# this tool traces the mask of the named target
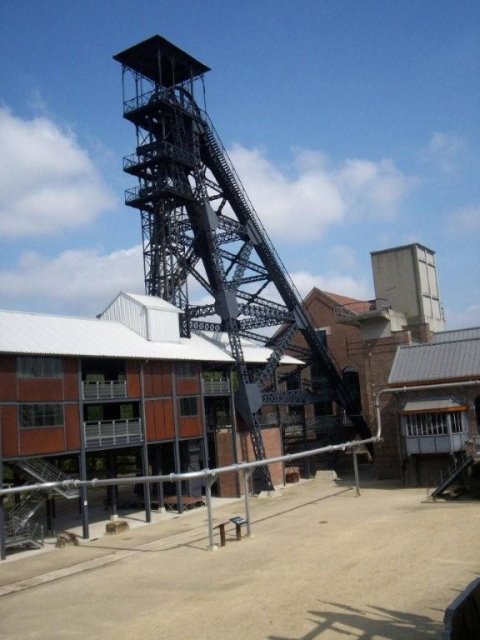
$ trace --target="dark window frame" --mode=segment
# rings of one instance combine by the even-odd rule
[[[187,396],[179,398],[179,407],[180,417],[195,417],[199,415],[198,404],[198,396]]]
[[[57,427],[65,427],[65,418],[64,405],[60,403],[23,403],[18,406],[19,425],[21,430],[28,429],[46,428]]]
[[[55,379],[63,377],[63,364],[61,358],[52,356],[17,356],[17,373],[18,377],[27,379],[32,378],[44,378]]]

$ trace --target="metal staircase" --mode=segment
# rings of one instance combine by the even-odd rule
[[[43,527],[33,520],[35,516],[46,502],[47,495],[43,490],[20,493],[20,500],[15,501],[12,496],[3,501],[6,514],[6,548],[12,548],[22,546],[32,546],[36,548],[43,546]],[[70,478],[45,459],[39,458],[26,458],[15,461],[15,465],[21,470],[23,477],[27,476],[40,483],[65,481]],[[77,489],[70,489],[56,488],[51,491],[68,499],[78,498],[79,494]]]
[[[322,370],[326,381],[322,392],[343,407],[362,438],[370,437],[371,433],[335,362],[318,335],[312,320],[303,307],[301,298],[260,221],[208,116],[197,104],[194,93],[209,68],[160,36],[155,36],[113,56],[123,67],[124,95],[132,88],[135,96],[124,101],[124,117],[136,126],[137,152],[124,161],[124,170],[139,179],[139,187],[126,192],[126,204],[138,209],[141,215],[144,251],[145,285],[147,294],[160,296],[183,310],[182,334],[188,336],[192,332],[227,332],[239,382],[236,398],[236,407],[245,429],[249,431],[256,459],[264,459],[265,453],[261,429],[260,411],[263,404],[298,402],[305,404],[312,401],[312,395],[300,391],[294,394],[275,389],[275,376],[282,357],[291,347],[295,334],[301,333],[309,348],[309,362]],[[243,343],[244,337],[270,347],[271,355],[261,370],[250,368],[245,361]],[[206,298],[210,298],[206,304],[191,304],[188,282],[200,285]],[[272,489],[272,484],[267,469],[263,468],[263,488]],[[277,327],[274,339],[267,334]]]
[[[43,458],[26,458],[15,461],[15,465],[21,469],[23,473],[42,483],[68,481],[70,477],[62,472],[55,466]],[[68,499],[78,498],[79,494],[78,488],[67,489],[56,487],[52,491]]]
[[[442,495],[451,484],[460,477],[463,471],[464,471],[474,463],[474,456],[467,456],[466,452],[462,450],[461,454],[450,467],[441,474],[439,481],[436,487],[430,495],[430,498],[436,498]]]

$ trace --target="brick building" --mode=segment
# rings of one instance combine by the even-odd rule
[[[179,310],[159,298],[121,293],[96,320],[3,311],[0,315],[0,462],[3,482],[13,484],[60,479],[65,474],[83,479],[128,473],[140,475],[177,473],[217,467],[253,458],[248,432],[243,431],[234,411],[234,391],[233,360],[226,341],[220,336],[192,334],[191,338],[181,338],[179,331]],[[183,497],[201,495],[205,489],[199,481],[145,487],[141,501],[147,513],[153,503],[162,506],[167,493],[177,496],[180,511]],[[46,496],[36,503],[33,493],[31,504],[6,504],[9,522],[25,520],[25,524],[45,507]],[[262,433],[267,456],[279,456],[283,452],[278,424],[265,424]],[[264,363],[271,353],[268,349],[244,342],[244,354],[248,366]],[[223,475],[213,488],[218,496],[238,496],[241,490],[234,477]],[[283,465],[269,465],[273,484],[283,484]],[[116,491],[108,491],[104,497],[111,511],[116,513]],[[82,519],[88,526],[88,506],[81,500]],[[64,499],[78,496],[78,492],[63,492]],[[292,364],[297,360],[286,356],[283,362]]]
[[[443,468],[455,459],[458,453],[466,450],[476,437],[478,424],[478,388],[475,382],[480,377],[480,366],[474,358],[478,329],[446,333],[439,295],[434,252],[422,245],[414,244],[372,253],[372,268],[375,286],[375,298],[364,302],[313,288],[304,300],[304,305],[349,385],[352,392],[358,394],[362,411],[373,430],[377,425],[376,399],[379,393],[383,439],[375,448],[375,466],[379,478],[402,478],[409,484],[432,482]],[[435,408],[436,398],[440,398],[434,413],[462,414],[461,423],[455,423],[455,429],[462,429],[461,434],[448,432],[449,419],[444,421],[443,450],[426,451],[427,442],[434,443],[427,431],[420,439],[422,447],[415,451],[411,434],[407,437],[405,416],[411,412],[402,408],[401,392],[394,394],[383,390],[399,385],[429,387],[420,397],[430,394],[429,404]],[[329,401],[320,406],[313,405],[314,416],[304,415],[305,434],[309,428],[311,446],[322,441],[322,436],[333,423],[340,442],[344,438],[340,426],[349,427],[338,418],[336,404]],[[454,403],[443,413],[442,386],[439,390],[432,386],[436,382],[450,386],[464,399],[459,403]],[[447,343],[453,343],[451,356],[469,365],[451,372],[447,367],[448,357],[440,356]],[[398,377],[399,359],[411,363],[410,377],[404,380]],[[315,371],[305,372],[302,385],[315,384]],[[419,375],[417,360],[421,351],[424,355],[426,366]],[[468,378],[472,383],[467,392],[458,384]],[[439,358],[444,360],[444,369],[434,370]],[[299,336],[297,346],[306,347]],[[445,448],[449,436],[452,445]]]

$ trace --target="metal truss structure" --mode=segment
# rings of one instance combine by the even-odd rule
[[[304,308],[301,299],[265,231],[206,112],[196,101],[195,92],[203,91],[203,76],[210,69],[160,36],[155,36],[113,56],[123,67],[124,117],[136,126],[137,145],[135,153],[123,159],[125,172],[138,178],[138,186],[126,191],[126,204],[141,211],[146,293],[160,297],[183,309],[181,334],[188,337],[191,331],[227,333],[239,380],[235,404],[246,429],[250,431],[256,460],[265,458],[261,429],[260,411],[263,404],[303,404],[332,398],[343,407],[362,439],[370,437],[370,430],[333,359],[322,342]],[[314,362],[326,383],[320,395],[301,390],[282,392],[278,390],[277,366],[299,330],[310,349],[296,351],[307,367]],[[244,356],[244,338],[270,346],[271,356],[262,368],[247,367]],[[188,292],[199,287],[203,294],[194,296],[207,302],[194,305]],[[272,488],[267,468],[263,487]],[[274,338],[268,335],[277,326]]]

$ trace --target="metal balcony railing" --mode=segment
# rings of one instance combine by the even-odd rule
[[[105,382],[82,382],[83,399],[108,399],[123,398],[127,397],[127,388],[126,381],[109,381]]]
[[[388,300],[381,298],[362,301],[355,301],[355,302],[343,305],[336,305],[334,308],[334,314],[337,322],[357,323],[359,317],[365,315],[365,314],[372,315],[379,313],[383,310],[388,308],[389,304]]]
[[[138,418],[131,420],[95,421],[84,422],[85,442],[86,448],[113,446],[117,446],[129,444],[139,444],[143,442],[142,424]]]
[[[205,395],[223,395],[230,394],[231,388],[229,379],[211,380],[202,379],[202,390]]]

